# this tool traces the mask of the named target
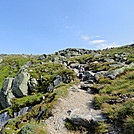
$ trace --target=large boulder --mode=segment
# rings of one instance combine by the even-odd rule
[[[82,114],[77,114],[79,115],[72,115],[66,118],[66,120],[72,123],[73,124],[85,127],[86,128],[90,128],[92,124],[93,126],[93,123],[96,127],[97,123],[97,120],[96,122],[90,114],[86,115]]]
[[[14,79],[12,87],[13,92],[16,97],[22,97],[27,95],[28,93],[28,82],[30,78],[30,74],[25,72],[24,72],[17,74],[15,78]]]

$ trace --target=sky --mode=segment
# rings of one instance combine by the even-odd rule
[[[72,48],[97,49],[101,49],[126,45],[134,43],[134,0],[0,0],[0,53],[15,54],[49,54],[68,48]]]

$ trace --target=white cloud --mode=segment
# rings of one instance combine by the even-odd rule
[[[106,40],[93,40],[88,43],[90,44],[97,44],[106,42]]]
[[[115,47],[119,47],[120,46],[115,43],[110,43],[112,44],[101,44],[96,47],[99,49],[103,49]]]
[[[85,41],[89,40],[90,38],[90,36],[86,35],[82,35],[81,38]]]

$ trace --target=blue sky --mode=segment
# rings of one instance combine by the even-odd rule
[[[53,53],[60,50],[68,48],[75,48],[96,49],[100,49],[109,47],[125,45],[130,44],[134,42],[134,0],[0,0],[0,53],[31,54],[45,54]]]

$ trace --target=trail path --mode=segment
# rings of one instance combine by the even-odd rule
[[[80,85],[83,83],[81,81],[79,84],[75,85],[73,85],[69,90],[68,88],[69,93],[66,97],[62,98],[60,98],[58,102],[53,109],[52,112],[54,116],[51,117],[46,120],[45,123],[47,124],[47,128],[50,133],[51,134],[80,134],[77,132],[78,133],[68,131],[64,126],[65,121],[64,121],[67,116],[69,116],[69,114],[88,114],[92,115],[94,117],[98,118],[102,118],[101,111],[99,110],[94,110],[92,106],[92,103],[94,95],[93,94],[92,95],[90,91],[88,92],[84,90],[80,89]]]

